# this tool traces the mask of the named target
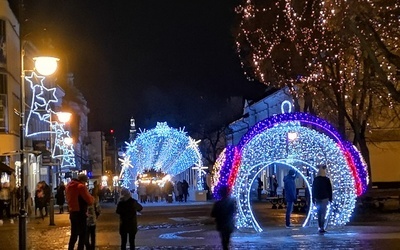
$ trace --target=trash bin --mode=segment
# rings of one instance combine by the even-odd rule
[[[195,194],[195,201],[207,201],[207,193],[208,191],[206,190],[202,190],[204,191],[196,191]]]

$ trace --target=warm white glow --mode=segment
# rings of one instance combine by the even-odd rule
[[[71,113],[67,112],[57,112],[57,116],[59,121],[63,123],[65,123],[69,121],[72,115]]]
[[[36,57],[32,59],[35,61],[35,67],[36,71],[42,75],[47,76],[52,74],[56,71],[57,67],[57,63],[59,60],[58,58],[52,57]]]
[[[64,140],[65,144],[69,145],[73,144],[73,138],[69,137],[68,137],[64,138]]]
[[[299,135],[295,132],[288,132],[288,134],[287,135],[289,140],[291,141],[295,140],[298,136]]]

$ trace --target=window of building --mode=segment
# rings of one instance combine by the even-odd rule
[[[8,125],[7,114],[7,79],[5,74],[0,74],[0,132],[8,132],[8,128],[7,123]]]

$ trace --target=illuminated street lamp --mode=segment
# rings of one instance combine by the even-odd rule
[[[45,76],[52,75],[57,69],[59,59],[55,57],[43,56],[39,56],[41,57],[34,57],[33,59],[35,63],[35,70],[40,74]]]
[[[25,191],[25,164],[24,160],[25,148],[24,149],[25,141],[25,72],[27,71],[24,66],[25,49],[24,47],[25,43],[21,38],[20,43],[20,49],[21,55],[20,59],[21,67],[20,99],[20,107],[21,105],[20,117],[21,121],[20,126],[20,159],[21,165],[20,169],[21,193],[19,217],[19,250],[26,250],[27,246],[26,243],[27,231],[26,224],[27,220],[27,216],[25,208],[25,203],[26,199],[24,189]],[[42,57],[35,57],[35,68],[39,74],[50,75],[54,73],[57,68],[57,63],[58,59],[49,60],[49,58],[42,60]],[[22,18],[20,18],[20,38],[21,36],[21,23]],[[20,1],[20,10],[22,10],[22,1]],[[51,65],[50,67],[46,66],[49,62]],[[21,17],[21,11],[20,14]]]

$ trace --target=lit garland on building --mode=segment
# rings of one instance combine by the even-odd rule
[[[311,186],[316,170],[315,165],[324,164],[328,166],[327,171],[333,185],[333,201],[331,205],[328,221],[329,225],[343,225],[348,222],[355,206],[356,197],[366,191],[368,176],[366,165],[359,153],[349,142],[343,140],[333,126],[324,120],[306,113],[287,113],[270,117],[256,124],[243,136],[237,147],[231,146],[224,151],[214,167],[215,174],[219,175],[218,181],[213,185],[217,190],[220,185],[229,186],[237,201],[238,207],[237,228],[242,229],[254,229],[258,231],[262,231],[253,215],[250,205],[250,189],[257,175],[265,168],[272,164],[279,164],[287,166],[296,170],[306,183],[308,190],[311,190]],[[307,225],[316,219],[313,209],[310,209],[303,226]]]
[[[201,155],[198,145],[199,141],[197,141],[188,136],[184,129],[177,129],[169,127],[166,122],[159,122],[154,129],[142,131],[138,134],[134,141],[126,143],[127,147],[125,159],[122,161],[126,163],[124,168],[130,168],[134,176],[147,170],[152,170],[161,171],[172,176],[179,174],[190,168],[195,166],[199,169],[197,179],[197,190],[203,190],[203,175],[204,171],[201,171],[202,166]]]
[[[25,136],[30,137],[47,134],[51,136],[55,133],[54,145],[52,145],[51,154],[53,158],[60,158],[61,162],[60,166],[62,171],[65,170],[76,167],[74,150],[72,144],[66,142],[65,138],[71,138],[69,132],[64,129],[65,124],[54,121],[52,121],[52,117],[58,114],[51,109],[51,103],[58,103],[58,99],[55,94],[57,88],[48,88],[44,85],[45,77],[37,75],[34,71],[30,76],[26,76],[25,78],[30,84],[32,95],[30,109],[27,118],[27,127],[25,130]],[[37,128],[34,125],[34,118],[49,125],[49,130],[32,131],[33,128]]]

